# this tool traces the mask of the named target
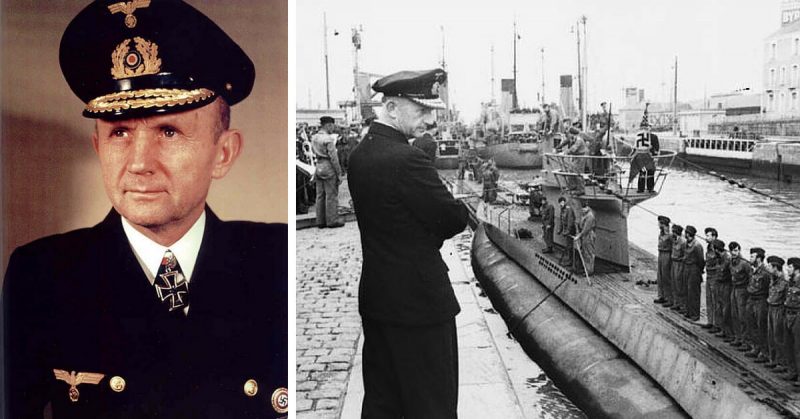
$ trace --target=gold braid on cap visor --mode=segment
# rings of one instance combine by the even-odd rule
[[[131,91],[125,91],[106,95],[95,98],[88,102],[86,106],[87,111],[93,113],[113,112],[122,110],[131,109],[161,107],[168,107],[192,103],[207,99],[214,95],[213,91],[203,88],[191,90],[175,89],[156,88]]]

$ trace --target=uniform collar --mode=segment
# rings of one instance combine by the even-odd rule
[[[408,139],[403,134],[393,127],[392,127],[387,124],[377,120],[376,120],[371,123],[370,128],[368,134],[381,136],[386,137],[390,140],[403,143],[408,144]]]
[[[166,250],[171,250],[175,256],[187,281],[191,280],[204,234],[206,221],[206,213],[205,210],[184,236],[168,248],[153,241],[135,229],[125,217],[120,217],[124,232],[138,261],[147,275],[148,279],[152,284]]]

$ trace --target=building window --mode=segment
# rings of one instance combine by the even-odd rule
[[[771,87],[775,87],[776,83],[776,71],[773,67],[771,70],[770,68],[769,85]]]
[[[797,110],[798,100],[798,95],[796,91],[794,92],[792,92],[791,99],[791,110],[793,111]]]
[[[800,54],[800,38],[794,38],[793,43],[793,54],[796,55]]]
[[[771,59],[776,59],[777,57],[777,43],[775,42],[774,41],[771,45]]]
[[[780,98],[778,102],[778,111],[784,111],[786,108],[786,96],[784,92],[781,92],[780,94]]]
[[[792,66],[791,80],[790,81],[792,87],[796,87],[798,84],[798,64],[797,66],[796,64]]]
[[[770,92],[767,106],[767,110],[770,111],[775,111],[775,98],[773,93],[771,93]]]
[[[783,85],[786,83],[786,67],[781,67],[780,72],[780,84]]]

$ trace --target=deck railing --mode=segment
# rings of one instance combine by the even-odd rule
[[[652,172],[653,181],[652,190],[647,186],[646,178],[643,189],[639,189],[639,178],[647,175],[634,167],[636,171],[633,177],[630,176],[631,164],[639,164],[641,157],[637,158],[636,154],[629,156],[595,156],[554,154],[550,153],[544,155],[544,167],[552,173],[563,192],[576,196],[586,197],[594,199],[618,199],[640,201],[655,196],[660,192],[675,157],[676,153],[671,151],[663,151],[658,155],[652,157],[655,168]]]

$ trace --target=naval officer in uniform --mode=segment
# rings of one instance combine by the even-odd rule
[[[455,318],[460,309],[448,277],[448,269],[439,252],[443,241],[462,231],[466,227],[467,215],[465,207],[453,197],[440,180],[437,172],[423,151],[409,145],[408,139],[422,135],[427,125],[433,122],[433,109],[445,109],[437,91],[446,78],[444,70],[404,71],[383,78],[374,83],[373,90],[383,93],[383,105],[364,139],[352,154],[348,171],[349,186],[361,235],[363,262],[359,290],[359,307],[364,332],[363,367],[365,393],[362,408],[363,418],[456,418],[458,384],[458,353]]]
[[[85,104],[83,115],[96,121],[92,142],[98,158],[105,189],[113,207],[104,220],[95,226],[40,239],[16,249],[10,258],[3,286],[2,301],[5,356],[3,372],[5,381],[4,407],[8,418],[42,418],[46,409],[52,418],[267,418],[285,416],[288,410],[287,373],[287,232],[285,225],[221,221],[205,203],[212,180],[226,176],[243,147],[242,133],[229,127],[231,106],[247,98],[252,88],[256,72],[247,54],[211,20],[180,0],[127,1],[94,1],[78,14],[65,30],[60,47],[60,67],[69,86]]]

